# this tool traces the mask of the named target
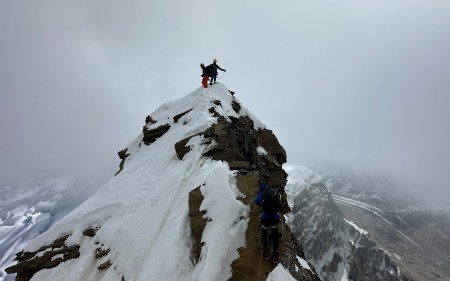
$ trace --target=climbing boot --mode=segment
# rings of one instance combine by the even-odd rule
[[[269,258],[270,260],[270,254],[269,249],[263,249],[263,253],[264,259],[268,260]]]
[[[272,259],[274,263],[278,263],[279,261],[279,252],[277,251],[276,250],[273,254]]]

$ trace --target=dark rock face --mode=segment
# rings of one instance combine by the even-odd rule
[[[300,268],[298,262],[297,257],[301,257],[301,258],[305,259],[303,248],[298,242],[290,228],[287,231],[282,229],[282,233],[285,233],[285,235],[290,235],[289,239],[285,239],[286,243],[286,247],[287,249],[285,254],[282,258],[282,263],[289,271],[296,280],[320,280],[315,270],[314,266],[308,263],[311,270],[304,268]],[[283,224],[283,228],[287,228],[287,224]],[[297,272],[296,267],[300,269]]]
[[[323,280],[341,280],[344,268],[350,280],[391,281],[408,281],[413,280],[402,273],[385,252],[378,247],[367,235],[360,232],[346,222],[341,212],[323,183],[317,183],[301,191],[294,199],[293,213],[290,224],[297,238],[304,247],[306,257],[320,270],[319,274]]]
[[[233,170],[247,170],[251,169],[251,164],[249,162],[245,161],[241,161],[235,160],[236,161],[231,161],[229,164],[230,169]]]
[[[110,267],[112,264],[110,260],[107,260],[107,261],[101,264],[96,268],[99,270],[104,270]]]
[[[179,141],[175,144],[175,150],[179,159],[182,160],[183,158],[191,149],[189,146],[186,146],[190,139],[195,136],[203,136],[205,139],[204,143],[207,144],[211,143],[211,139],[214,135],[214,128],[210,128],[205,131],[189,137]]]
[[[204,156],[211,157],[215,160],[219,160],[228,162],[231,169],[242,171],[259,171],[259,183],[266,183],[279,187],[282,195],[282,214],[289,212],[289,208],[284,191],[284,187],[286,184],[287,173],[282,169],[282,164],[286,162],[287,157],[284,149],[279,143],[272,131],[266,129],[258,130],[254,130],[254,123],[248,116],[237,118],[230,118],[232,122],[228,122],[222,118],[218,123],[213,126],[213,135],[210,137],[215,141],[216,145],[211,149],[203,154]],[[257,151],[257,147],[263,147],[267,153],[266,155],[259,155]],[[257,187],[255,193],[259,192]]]
[[[191,137],[184,139],[180,141],[175,144],[175,150],[180,160],[182,160],[185,155],[191,150],[191,148],[186,146],[186,145],[191,138]]]
[[[157,139],[163,135],[170,129],[170,125],[166,124],[153,129],[149,130],[148,130],[144,132],[143,141],[146,145],[148,145],[156,141],[156,139]]]
[[[232,106],[233,110],[237,113],[239,113],[240,109],[241,109],[241,105],[237,102],[234,100],[232,102]]]
[[[282,164],[286,162],[287,158],[286,153],[284,149],[279,143],[276,137],[271,130],[260,130],[259,132],[258,130],[256,137],[259,145],[263,147],[267,152],[268,154],[268,158],[270,159],[270,163],[275,165],[278,164]],[[275,159],[272,158],[275,157]]]
[[[247,116],[236,118],[228,116],[229,120],[219,115],[213,107],[208,110],[211,115],[218,117],[218,122],[204,132],[195,135],[203,136],[206,144],[215,143],[204,155],[218,161],[226,161],[231,169],[237,171],[237,186],[241,193],[246,196],[241,201],[250,207],[248,228],[246,234],[247,246],[238,250],[240,257],[231,264],[233,273],[231,280],[248,280],[255,279],[259,274],[263,281],[276,265],[263,259],[260,267],[258,262],[261,256],[261,229],[259,222],[260,208],[252,203],[259,191],[259,183],[267,183],[278,187],[282,194],[282,214],[286,213],[290,210],[288,206],[284,190],[287,180],[287,174],[282,168],[282,164],[286,162],[287,157],[284,149],[279,143],[272,131],[265,129],[255,130],[253,121]],[[281,262],[297,280],[320,280],[315,272],[301,267],[297,257],[304,258],[303,250],[296,240],[291,230],[283,220],[280,224],[280,250]],[[194,262],[198,262],[202,248],[201,237],[207,222],[199,208],[203,197],[198,187],[189,194],[189,214],[193,244],[192,250]],[[186,145],[192,136],[178,142],[174,147],[178,156],[181,160],[190,150]],[[234,111],[239,112],[241,107],[234,99],[232,103]],[[258,147],[262,147],[266,153],[258,153]],[[217,101],[213,103],[221,107],[221,102]]]
[[[192,256],[194,263],[197,263],[199,260],[201,252],[201,248],[203,244],[201,240],[203,232],[207,223],[207,220],[205,216],[206,212],[204,211],[200,211],[200,207],[204,197],[201,192],[199,187],[196,188],[189,193],[189,197],[188,201],[189,205],[189,217],[192,237],[193,241],[192,252]]]
[[[178,114],[173,117],[174,122],[177,123],[180,118],[190,112],[192,109],[188,110],[179,114]]]
[[[96,235],[96,231],[99,229],[93,227],[90,227],[86,228],[83,232],[83,234],[84,236],[93,237]]]
[[[151,124],[153,124],[157,122],[149,115],[148,115],[145,120],[146,125]]]
[[[250,207],[249,223],[246,235],[247,246],[238,250],[240,257],[232,263],[233,274],[230,280],[246,280],[255,279],[259,274],[262,278],[266,278],[276,264],[263,260],[260,268],[257,261],[261,256],[261,229],[259,223],[260,208],[252,203],[259,190],[259,183],[267,183],[278,186],[282,193],[283,203],[282,213],[289,211],[284,190],[287,175],[281,165],[286,162],[286,153],[279,143],[272,131],[266,129],[260,130],[255,130],[253,122],[248,116],[237,118],[231,118],[231,123],[220,116],[218,122],[206,131],[197,135],[202,135],[208,143],[216,143],[210,150],[204,153],[204,157],[210,157],[216,160],[227,161],[231,169],[237,171],[237,187],[246,197],[241,201]],[[300,280],[320,280],[313,271],[302,268],[296,256],[304,258],[303,251],[288,226],[282,221],[280,225],[280,249],[281,261],[294,277]],[[189,196],[191,231],[193,238],[193,257],[197,262],[201,251],[201,237],[204,227],[207,223],[199,209],[202,198],[199,189],[195,189]],[[175,148],[178,156],[182,159],[186,152],[185,145],[190,137],[176,144]],[[267,154],[261,155],[256,152],[259,146],[263,147]],[[216,110],[209,110],[212,115],[216,114]],[[240,107],[235,105],[235,110],[239,111]]]
[[[16,281],[27,281],[31,279],[35,273],[41,270],[56,267],[61,263],[71,259],[77,258],[81,255],[79,251],[80,245],[65,246],[65,242],[70,235],[66,235],[56,240],[50,245],[42,247],[37,252],[21,252],[16,255],[16,259],[18,263],[6,269],[7,274],[17,273]]]
[[[95,250],[95,258],[101,258],[107,255],[110,251],[110,249],[104,249],[100,247]]]

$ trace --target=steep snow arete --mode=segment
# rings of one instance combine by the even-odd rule
[[[220,153],[216,138],[206,138],[208,129],[222,120],[225,127],[234,120],[245,118],[250,121],[255,131],[266,130],[264,125],[246,109],[240,105],[224,85],[218,83],[209,88],[200,88],[178,100],[164,104],[148,117],[143,132],[119,154],[122,161],[118,174],[107,183],[93,196],[82,204],[47,232],[29,243],[24,252],[32,253],[18,258],[19,262],[9,272],[24,272],[33,280],[227,280],[236,276],[231,264],[238,259],[242,250],[248,246],[247,231],[249,227],[251,198],[237,187],[237,172],[246,169],[254,169],[255,164],[234,159],[233,166],[225,161],[219,161],[206,156]],[[193,245],[188,198],[194,189],[199,189],[203,198],[201,202],[200,209],[206,222],[201,236],[200,257],[193,258]],[[315,280],[315,274],[309,269],[303,269],[298,260],[301,253],[292,255],[292,263],[279,264],[272,276],[292,276],[293,268],[300,274],[312,276],[309,280]],[[56,249],[62,251],[47,258],[52,262],[59,262],[56,267],[49,269],[19,269],[21,262],[34,257],[43,257]],[[258,143],[254,158],[263,157],[269,159],[265,165],[275,166],[282,170],[270,148]],[[243,146],[254,145],[243,138]],[[53,244],[53,250],[41,248]],[[251,262],[258,264],[259,255]],[[75,258],[66,260],[67,255]],[[70,247],[70,252],[63,252]],[[254,230],[259,234],[259,228]]]

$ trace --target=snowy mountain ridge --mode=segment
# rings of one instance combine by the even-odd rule
[[[18,272],[18,280],[235,280],[246,280],[260,276],[266,278],[289,275],[297,280],[318,280],[313,271],[302,266],[300,262],[304,256],[287,226],[281,222],[281,229],[284,239],[280,242],[281,262],[274,271],[275,264],[263,261],[258,271],[257,261],[260,257],[258,215],[260,210],[252,204],[260,179],[266,180],[271,184],[283,186],[286,181],[286,175],[280,165],[286,161],[286,154],[272,133],[263,124],[238,102],[225,86],[218,83],[207,89],[201,88],[176,101],[164,104],[148,117],[142,133],[118,154],[122,160],[118,174],[108,182],[96,193],[43,235],[31,241],[17,258],[18,263],[6,270],[11,273]],[[289,209],[284,202],[285,212]]]

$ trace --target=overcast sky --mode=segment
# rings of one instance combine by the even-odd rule
[[[199,62],[210,64],[215,57],[227,71],[220,81],[236,93],[236,97],[275,133],[287,151],[289,164],[314,168],[331,165],[388,172],[406,181],[410,187],[450,198],[449,169],[450,146],[450,1],[444,0],[255,1],[197,1],[120,1],[116,0],[62,1],[36,1],[0,1],[0,186],[37,183],[49,177],[70,176],[87,188],[99,188],[118,170],[119,160],[116,153],[123,148],[141,132],[145,117],[165,102],[177,99],[191,92],[201,85]]]

